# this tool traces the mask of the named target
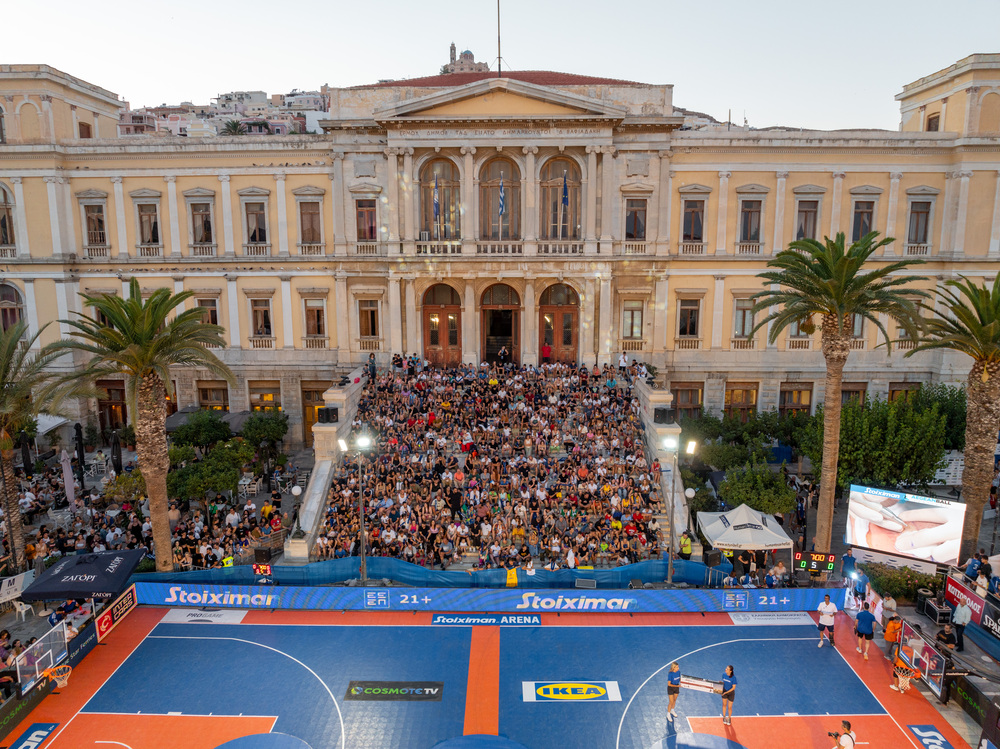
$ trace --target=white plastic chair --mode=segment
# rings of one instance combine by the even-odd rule
[[[14,600],[13,603],[16,610],[16,615],[21,617],[22,622],[26,621],[27,612],[31,612],[34,617],[35,612],[32,606],[19,600]]]

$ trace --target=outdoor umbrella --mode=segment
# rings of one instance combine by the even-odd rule
[[[77,463],[78,476],[81,484],[81,495],[86,494],[85,477],[85,451],[83,439],[83,432],[81,424],[76,423],[74,427],[75,439],[78,465]]]
[[[66,499],[70,507],[75,511],[76,507],[74,479],[72,470],[71,459],[67,451],[64,449],[61,451],[60,462],[62,469]]]
[[[38,577],[31,585],[22,592],[21,599],[28,601],[93,598],[98,599],[112,599],[124,590],[132,573],[144,556],[144,549],[113,551],[64,557]]]
[[[23,467],[26,476],[31,477],[33,476],[33,466],[30,453],[29,440],[25,431],[21,430],[19,437],[21,445]]]
[[[123,471],[122,456],[120,439],[117,430],[114,430],[111,435],[111,454],[112,466],[116,474],[120,476]]]
[[[767,550],[781,548],[793,549],[793,542],[773,517],[752,509],[744,503],[727,512],[721,513],[698,512],[698,525],[703,534],[713,547],[721,549],[750,550]]]

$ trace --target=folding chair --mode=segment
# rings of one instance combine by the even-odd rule
[[[20,615],[22,622],[26,621],[26,616],[29,611],[32,615],[36,615],[32,606],[19,600],[15,599],[13,603],[16,610],[16,614],[15,618]]]

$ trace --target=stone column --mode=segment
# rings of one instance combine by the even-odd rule
[[[283,349],[294,349],[293,309],[292,304],[291,276],[287,275],[280,276],[281,288],[282,321]]]
[[[524,197],[524,209],[522,215],[523,234],[525,243],[534,243],[537,238],[538,207],[537,203],[538,183],[536,171],[536,155],[539,149],[535,146],[524,146],[521,151],[525,156]],[[534,254],[534,246],[531,253]]]
[[[939,119],[939,131],[946,132],[946,116],[948,100],[948,97],[943,97],[942,100],[941,109]]]
[[[40,133],[43,140],[47,142],[54,142],[56,139],[55,130],[54,115],[52,107],[52,95],[44,94],[40,96],[43,117],[40,118]],[[78,137],[75,132],[73,138]]]
[[[24,292],[25,310],[27,315],[28,331],[29,336],[35,335],[40,330],[38,318],[37,308],[34,291],[34,280],[27,277],[24,281]],[[41,348],[41,342],[40,338],[36,338],[32,343],[31,350],[36,351]]]
[[[773,330],[774,322],[773,320],[767,324],[766,332],[765,345],[768,350],[776,350],[777,346],[777,342],[772,343],[770,337]],[[780,288],[780,284],[770,284],[770,290],[773,292],[777,292]],[[775,310],[774,306],[767,308],[766,315],[770,315]]]
[[[462,356],[464,364],[479,364],[479,349],[477,331],[477,314],[474,282],[469,278],[466,282],[462,314],[463,324]]]
[[[527,278],[524,291],[524,305],[522,319],[521,352],[521,363],[528,365],[535,365],[539,364],[538,351],[538,317],[535,298],[535,289],[533,280]]]
[[[335,296],[338,363],[342,365],[351,362],[349,330],[349,319],[350,321],[347,276],[339,272],[335,277]]]
[[[130,254],[128,248],[126,224],[126,211],[123,187],[123,180],[121,176],[115,176],[111,178],[113,186],[113,192],[115,204],[115,217],[117,236],[117,240],[111,250],[111,257],[116,258],[120,255],[127,256]]]
[[[600,281],[599,339],[598,361],[601,365],[612,362],[613,356],[614,343],[611,336],[612,332],[612,299],[610,271],[606,268],[601,272]]]
[[[886,224],[885,237],[895,237],[895,227],[898,210],[898,198],[899,184],[902,174],[898,172],[892,172],[890,175],[890,186],[887,209],[887,220]],[[901,240],[894,243],[883,248],[883,254],[887,256],[897,254],[904,254],[903,246],[906,240],[905,235]],[[895,251],[896,246],[900,248],[899,253]]]
[[[842,189],[843,180],[846,175],[844,171],[839,171],[832,174],[833,180],[833,188],[831,202],[831,220],[829,237],[834,238],[839,230],[841,222],[840,217],[841,217]]]
[[[996,173],[996,178],[992,224],[988,253],[990,257],[995,257],[1000,256],[1000,169]]]
[[[919,107],[919,130],[924,132],[925,126],[926,110],[926,106],[923,105]]]
[[[46,186],[49,209],[50,231],[52,239],[52,251],[53,256],[57,256],[63,252],[63,247],[61,226],[59,204],[59,196],[57,188],[57,177],[43,177]],[[63,334],[69,334],[67,329]]]
[[[289,232],[287,210],[286,177],[285,173],[280,172],[273,174],[276,184],[276,197],[278,222],[277,227],[278,249],[279,256],[288,257],[290,253],[289,250]]]
[[[672,184],[674,173],[671,168],[671,157],[673,152],[669,149],[659,151],[659,192],[657,198],[657,210],[658,218],[656,242],[656,255],[669,255],[672,229]]]
[[[978,99],[978,95],[980,91],[980,87],[976,86],[971,86],[966,89],[966,108],[964,120],[965,124],[961,135],[973,134],[978,132],[978,118],[979,114]]]
[[[15,205],[15,240],[17,245],[16,249],[18,257],[30,257],[29,234],[27,227],[27,214],[24,199],[24,195],[21,177],[12,177],[10,181],[13,185]]]
[[[652,349],[654,353],[666,352],[668,345],[670,324],[669,323],[669,279],[664,275],[656,280],[655,285],[654,328],[654,337],[652,343]]]
[[[593,278],[587,277],[584,282],[585,288],[581,301],[582,306],[581,315],[581,354],[583,363],[596,362],[596,355],[594,347],[595,335],[595,284]]]
[[[602,204],[601,217],[600,252],[608,255],[612,254],[612,246],[613,238],[612,231],[613,213],[615,201],[614,196],[614,159],[616,152],[615,146],[603,146],[602,151],[602,187],[601,198]]]
[[[391,274],[388,279],[388,292],[389,322],[390,329],[388,339],[391,353],[403,353],[401,305],[400,290],[400,277]]]
[[[172,276],[173,283],[173,292],[175,295],[184,292],[184,276]],[[183,311],[187,309],[190,300],[186,300],[178,306],[178,311]]]
[[[585,184],[586,195],[585,238],[585,253],[590,254],[596,253],[597,247],[596,223],[597,209],[597,154],[601,151],[601,146],[592,145],[585,147],[588,155],[588,166]]]
[[[172,257],[177,258],[181,257],[181,245],[180,212],[178,206],[176,183],[176,178],[172,175],[163,177],[167,185],[168,209],[170,216],[170,253]]]
[[[56,290],[57,316],[60,334],[63,339],[68,338],[70,334],[70,326],[64,321],[69,319],[70,307],[70,296],[76,283],[69,279],[58,278],[55,280],[56,286]]]
[[[241,348],[240,318],[240,302],[238,296],[237,281],[237,277],[233,275],[225,276],[227,283],[228,320],[227,328],[230,334],[230,346],[233,348]]]
[[[723,332],[724,299],[725,287],[725,276],[721,275],[716,275],[713,293],[713,308],[712,331],[711,348],[717,350],[722,348]]]
[[[973,171],[961,171],[957,173],[960,179],[960,183],[956,222],[954,236],[953,251],[956,255],[960,255],[964,254],[964,246],[968,215],[968,204],[970,179],[973,175]]]
[[[418,315],[416,307],[415,279],[411,276],[405,278],[405,303],[406,325],[406,339],[405,344],[406,350],[411,353],[422,352],[422,347],[421,343],[418,339],[417,329]]]
[[[331,184],[332,227],[331,236],[334,254],[340,256],[346,255],[346,235],[345,200],[343,170],[344,152],[335,151],[330,153],[333,160],[334,171],[330,174]]]
[[[715,254],[720,255],[727,254],[727,236],[728,192],[730,171],[721,171],[718,173],[719,179],[719,199],[716,238],[716,245]]]
[[[220,188],[222,199],[224,247],[225,256],[230,257],[235,256],[235,244],[234,240],[235,228],[233,219],[232,200],[230,188],[230,175],[224,174],[218,177],[221,184]]]
[[[399,254],[399,189],[398,156],[400,149],[396,148],[386,148],[383,153],[387,159],[388,224],[389,232],[388,240],[389,244],[388,251],[390,255]]]
[[[462,183],[462,218],[461,233],[463,242],[462,254],[476,255],[476,241],[478,237],[478,231],[476,219],[473,209],[474,201],[473,193],[474,189],[474,156],[477,149],[473,146],[463,146],[460,151],[463,156]]]
[[[404,243],[403,252],[407,254],[415,255],[415,246],[414,219],[413,208],[414,204],[413,197],[415,182],[413,178],[413,156],[414,150],[411,146],[401,149],[403,156],[403,173],[402,177],[403,203],[402,212],[403,216],[402,239]]]
[[[771,250],[771,254],[775,254],[783,250],[783,239],[785,196],[786,179],[788,175],[787,171],[776,171],[777,183],[774,211],[774,225],[773,240]]]

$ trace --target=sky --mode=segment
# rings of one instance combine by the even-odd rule
[[[1000,52],[1000,0],[830,0],[686,1],[674,0],[500,0],[504,69],[556,71],[674,85],[674,105],[725,119],[731,109],[733,121],[757,127],[776,125],[818,129],[861,128],[899,129],[899,109],[894,97],[904,85],[941,69],[972,53]],[[135,107],[184,102],[205,103],[222,92],[264,89],[268,94],[317,89],[323,84],[347,86],[436,74],[447,61],[450,42],[495,66],[497,55],[497,0],[297,0],[293,2],[188,0],[154,3],[96,0],[86,3],[52,0],[6,4],[0,63],[44,63],[116,93]]]

